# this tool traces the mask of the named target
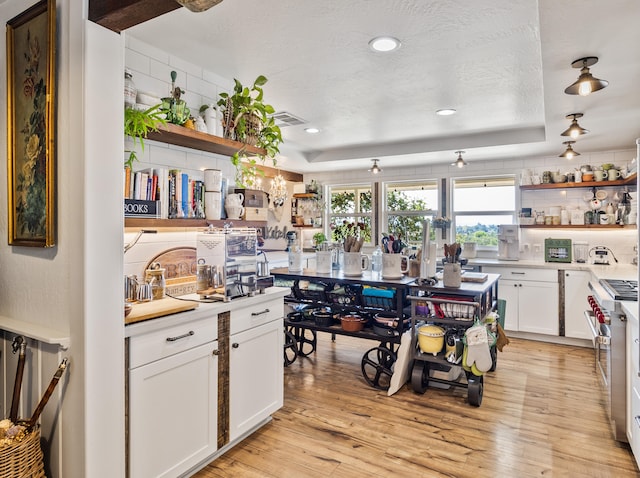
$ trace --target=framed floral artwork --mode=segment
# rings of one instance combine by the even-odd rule
[[[56,187],[55,176],[56,96],[55,71],[56,7],[55,0],[42,0],[9,21],[6,28],[7,59],[8,157],[8,221],[9,245],[40,247],[51,247],[55,245],[56,231]]]

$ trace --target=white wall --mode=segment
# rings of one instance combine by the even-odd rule
[[[122,99],[124,56],[124,45],[118,35],[86,21],[87,0],[57,0],[57,7],[57,195],[56,205],[58,230],[56,247],[48,249],[8,246],[6,240],[0,242],[0,315],[51,327],[69,334],[72,346],[63,353],[70,361],[69,370],[57,390],[61,403],[61,409],[55,396],[42,418],[46,457],[51,460],[50,476],[71,478],[124,476],[124,376],[122,306],[122,221],[121,198],[123,141],[122,136]],[[25,409],[32,411],[49,381],[58,362],[57,354],[42,348],[39,383],[40,390],[25,390]],[[4,23],[25,9],[28,4],[21,0],[8,0],[0,5],[0,20]],[[6,131],[6,83],[0,81],[0,130]],[[0,230],[7,232],[7,201],[0,201]],[[6,174],[0,176],[0,196],[7,197]],[[0,149],[6,161],[6,135],[0,135]],[[5,55],[5,38],[3,34],[0,47],[0,55]],[[2,392],[5,412],[7,391]]]

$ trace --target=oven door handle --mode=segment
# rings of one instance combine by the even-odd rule
[[[587,322],[591,331],[594,345],[597,343],[603,345],[610,345],[610,337],[607,333],[603,334],[596,326],[597,321],[592,311],[588,310],[584,312],[585,319]]]

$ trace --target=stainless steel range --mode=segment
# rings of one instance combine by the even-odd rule
[[[626,425],[626,317],[622,311],[621,300],[638,300],[638,281],[604,279],[599,281],[592,281],[588,284],[593,294],[588,297],[590,309],[585,312],[585,316],[589,324],[593,337],[596,370],[605,393],[607,411],[610,421],[614,438],[619,441],[627,442]]]
[[[615,300],[621,300],[638,301],[638,281],[632,280],[604,279],[600,279],[600,283],[611,296]]]

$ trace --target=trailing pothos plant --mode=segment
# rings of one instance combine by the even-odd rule
[[[130,155],[125,162],[125,167],[132,168],[133,162],[137,160],[137,154],[135,148],[139,142],[141,150],[144,153],[144,140],[150,131],[158,131],[158,127],[167,123],[165,115],[160,109],[160,105],[156,105],[144,110],[139,110],[132,108],[125,108],[124,115],[124,134],[132,138],[134,149],[127,151]]]
[[[236,78],[232,93],[222,92],[218,104],[223,119],[224,137],[243,142],[250,143],[249,138],[257,138],[254,145],[266,151],[266,155],[258,155],[258,159],[264,164],[267,158],[271,159],[274,167],[277,163],[276,156],[279,152],[279,146],[283,141],[280,127],[276,123],[272,115],[275,111],[272,105],[266,103],[263,98],[264,94],[263,87],[269,80],[261,74],[256,79],[251,87],[243,86]],[[231,162],[236,169],[236,183],[242,186],[254,186],[257,175],[262,173],[257,167],[257,161],[255,156],[248,156],[246,149],[242,148],[231,157]],[[253,130],[258,123],[258,131]]]

